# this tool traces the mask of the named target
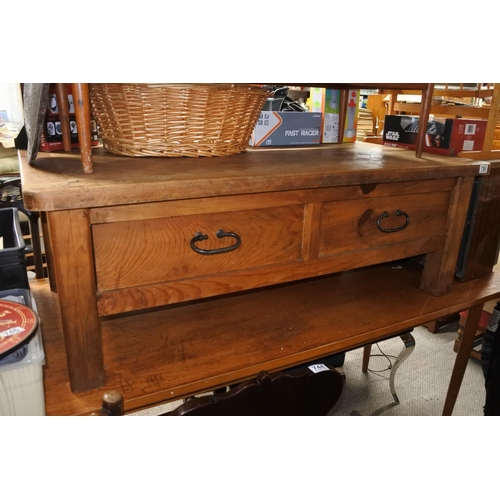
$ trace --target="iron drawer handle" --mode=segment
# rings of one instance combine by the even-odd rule
[[[204,234],[200,232],[197,232],[190,242],[190,246],[195,252],[206,255],[209,254],[218,254],[227,252],[232,251],[238,248],[241,244],[241,240],[240,236],[235,233],[231,232],[226,232],[223,230],[218,230],[216,233],[217,238],[231,237],[236,239],[236,243],[230,246],[218,249],[209,250],[200,248],[196,246],[196,242],[208,239],[208,235]]]
[[[377,226],[380,231],[387,233],[391,233],[400,231],[404,229],[408,226],[410,222],[410,218],[408,214],[405,212],[399,209],[398,208],[395,212],[396,216],[404,216],[406,220],[405,221],[404,225],[395,228],[389,229],[385,229],[381,227],[381,220],[385,218],[389,217],[389,212],[385,211],[381,214],[377,220]]]

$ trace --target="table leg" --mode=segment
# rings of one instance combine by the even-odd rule
[[[47,219],[49,227],[50,244],[55,257],[53,264],[56,276],[57,287],[71,389],[73,393],[82,392],[104,386],[105,378],[102,345],[102,337],[96,299],[96,285],[94,273],[89,210],[78,209],[76,210],[48,212]]]
[[[363,349],[362,368],[362,372],[365,373],[369,370],[368,369],[372,346],[371,344],[366,346]]]
[[[449,416],[452,414],[470,356],[483,308],[483,303],[469,309],[466,321],[464,327],[454,366],[442,414],[444,416]]]
[[[33,254],[35,270],[36,279],[41,279],[45,278],[44,273],[42,248],[41,244],[39,226],[39,220],[40,216],[38,212],[30,212],[27,215],[29,223],[31,239],[31,245],[33,249]]]
[[[456,266],[468,209],[469,202],[464,203],[463,200],[470,200],[474,181],[474,177],[464,177],[459,179],[451,195],[450,207],[449,211],[446,237],[443,249],[426,255],[424,267],[421,282],[421,288],[428,293],[435,296],[441,296],[447,294],[451,289],[455,274]]]
[[[396,403],[400,403],[395,390],[395,375],[397,370],[405,359],[412,353],[415,347],[415,341],[413,336],[409,331],[400,335],[401,340],[403,341],[404,345],[393,366],[391,370],[389,379],[390,387],[391,392]]]
[[[41,212],[40,216],[41,220],[43,238],[48,277],[49,281],[50,289],[53,292],[57,292],[56,280],[55,275],[55,270],[53,266],[54,260],[50,243],[50,238],[46,212]]]

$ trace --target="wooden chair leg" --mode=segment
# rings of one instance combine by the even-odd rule
[[[80,83],[73,83],[72,88],[75,110],[75,116],[76,120],[83,168],[84,173],[92,173],[93,167],[91,152],[91,139],[90,116],[90,101],[89,88],[88,84]]]
[[[72,150],[69,113],[67,83],[56,83],[55,88],[57,104],[59,112],[59,119],[61,126],[64,151],[68,152]]]
[[[420,112],[419,125],[416,142],[416,157],[420,159],[422,155],[425,138],[433,96],[434,84],[429,83],[427,89],[422,91],[421,105]]]

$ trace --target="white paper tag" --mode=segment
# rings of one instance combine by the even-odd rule
[[[24,329],[20,327],[15,327],[8,330],[1,332],[0,333],[0,338],[4,338],[15,335],[19,333],[24,332]]]
[[[307,367],[313,372],[316,373],[323,371],[329,371],[329,368],[323,364],[314,364],[316,365],[311,365]]]
[[[488,173],[489,168],[489,164],[480,164],[479,167],[479,174],[484,174]]]
[[[474,141],[472,140],[464,140],[463,143],[462,150],[465,151],[472,151],[474,147]]]

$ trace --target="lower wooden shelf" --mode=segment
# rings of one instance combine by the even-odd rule
[[[500,272],[465,283],[456,282],[449,294],[437,298],[419,289],[421,266],[412,260],[361,269],[257,290],[171,306],[146,312],[111,317],[102,320],[103,344],[106,375],[106,387],[74,395],[70,389],[57,295],[50,291],[48,280],[36,280],[32,288],[40,313],[46,358],[44,373],[47,415],[70,415],[87,414],[100,408],[102,395],[107,390],[116,389],[123,394],[126,412],[191,395],[253,377],[261,370],[273,371],[365,345],[403,331],[500,297]]]

